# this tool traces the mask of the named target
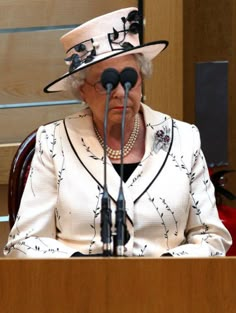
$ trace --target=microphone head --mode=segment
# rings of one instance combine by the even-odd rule
[[[108,87],[112,90],[116,88],[119,83],[120,79],[120,77],[119,73],[116,69],[112,68],[108,68],[102,73],[101,78],[101,82],[102,86],[106,89],[108,89]]]
[[[126,67],[120,74],[120,81],[122,85],[124,88],[128,87],[130,89],[135,86],[136,82],[137,82],[138,76],[137,72],[134,68],[130,67]]]

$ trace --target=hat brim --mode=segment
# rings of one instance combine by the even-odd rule
[[[131,48],[128,50],[117,51],[113,51],[108,53],[97,56],[94,60],[89,63],[84,63],[74,70],[75,71],[65,73],[65,74],[52,82],[45,87],[44,90],[45,93],[51,93],[55,92],[64,91],[66,90],[64,80],[69,76],[81,70],[108,59],[126,55],[131,54],[143,54],[147,59],[151,60],[156,57],[159,53],[166,49],[168,45],[168,41],[162,40],[161,41],[157,41],[148,43],[140,46]]]

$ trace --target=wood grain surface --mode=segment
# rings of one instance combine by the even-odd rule
[[[120,8],[132,6],[137,6],[137,0],[118,0],[114,1],[100,0],[79,0],[81,1],[68,0],[64,1],[60,0],[7,0],[1,0],[0,9],[0,28],[17,28],[22,27],[45,26],[64,25],[81,23],[98,15],[104,14]]]
[[[72,313],[76,312],[97,313],[128,313],[132,312],[139,313],[200,313],[221,312],[234,313],[236,304],[235,293],[236,282],[235,278],[236,264],[236,258],[179,259],[173,258],[152,259],[140,258],[112,259],[82,258],[83,259],[45,260],[12,260],[4,259],[0,260],[0,271],[1,283],[0,287],[1,299],[1,306],[4,313],[20,312],[49,313]]]

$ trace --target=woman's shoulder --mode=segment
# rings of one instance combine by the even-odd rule
[[[193,124],[183,121],[177,119],[173,119],[173,132],[174,142],[175,142],[183,148],[185,147],[187,151],[196,150],[200,149],[201,143],[200,134],[198,128]]]
[[[50,121],[52,122],[46,123],[44,124],[39,126],[37,130],[37,134],[42,133],[48,133],[52,132],[63,124],[63,119],[59,119],[61,120]]]
[[[147,123],[151,123],[160,124],[166,121],[170,121],[172,117],[162,112],[158,111],[146,104],[142,103],[141,104],[141,111],[144,115],[146,124]]]
[[[175,131],[175,128],[178,132],[182,132],[186,134],[186,135],[190,135],[192,136],[193,134],[199,136],[199,131],[196,125],[194,124],[188,123],[188,122],[173,118],[173,127]]]
[[[175,140],[187,143],[193,142],[198,144],[199,146],[200,140],[200,136],[199,131],[196,125],[187,122],[173,117],[169,115],[162,112],[156,110],[144,104],[142,104],[142,109],[148,121],[156,122],[157,124],[166,125],[167,125],[173,129],[173,135],[175,139]]]
[[[142,103],[142,109],[145,115],[150,119],[152,119],[158,121],[172,121],[174,127],[184,131],[193,129],[194,131],[198,132],[198,131],[197,127],[193,124],[175,118],[170,115],[152,108],[152,107]]]
[[[53,132],[57,129],[62,128],[60,127],[64,128],[64,125],[66,121],[74,120],[81,117],[89,115],[91,115],[90,110],[87,109],[89,108],[85,108],[76,112],[66,116],[63,118],[57,120],[51,121],[47,123],[40,125],[37,130],[37,133],[48,132]]]

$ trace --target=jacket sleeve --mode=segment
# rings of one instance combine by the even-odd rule
[[[185,233],[186,241],[181,245],[168,251],[173,256],[205,257],[212,256],[224,256],[232,243],[232,240],[230,234],[219,218],[215,200],[214,187],[210,179],[206,162],[202,151],[200,147],[200,138],[198,129],[194,126],[192,126],[192,141],[193,145],[192,164],[188,174],[189,178],[189,190],[190,204],[189,215]]]
[[[71,256],[76,250],[66,246],[58,241],[56,235],[56,226],[55,217],[57,205],[58,188],[57,179],[55,172],[53,159],[54,157],[53,144],[51,136],[51,132],[55,131],[55,124],[47,125],[47,130],[43,126],[37,131],[35,153],[32,161],[30,170],[16,221],[9,235],[8,242],[5,247],[4,253],[7,257],[11,257],[58,258],[66,258]],[[50,135],[46,131],[51,128]]]

